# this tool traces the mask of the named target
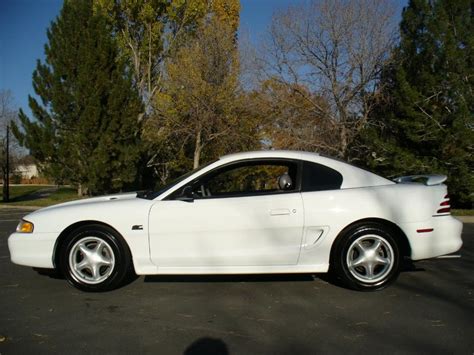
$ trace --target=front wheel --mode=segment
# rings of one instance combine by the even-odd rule
[[[399,274],[400,258],[399,248],[394,233],[383,227],[377,224],[357,226],[348,231],[337,243],[333,256],[334,270],[338,278],[347,286],[353,289],[360,290],[377,290],[382,289],[395,281]]]
[[[67,241],[62,247],[60,259],[60,266],[63,274],[70,283],[77,288],[86,291],[105,291],[118,287],[125,278],[131,267],[131,259],[129,250],[119,235],[113,230],[101,225],[90,225],[81,227],[72,232]]]

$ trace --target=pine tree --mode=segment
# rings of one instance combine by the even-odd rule
[[[393,55],[390,65],[386,68],[382,84],[384,93],[388,98],[387,102],[382,102],[375,117],[374,123],[382,123],[382,128],[365,130],[365,140],[371,148],[368,165],[388,175],[427,173],[437,172],[447,174],[451,197],[458,206],[471,207],[474,189],[474,93],[472,88],[474,79],[474,51],[473,3],[469,0],[411,0],[408,7],[404,9],[400,29],[400,43]]]
[[[29,119],[22,110],[20,114],[20,126],[14,127],[14,133],[22,144],[30,149],[32,155],[39,161],[44,172],[58,182],[69,182],[78,186],[80,194],[88,193],[97,194],[125,188],[135,181],[137,172],[136,162],[139,152],[138,126],[136,118],[141,109],[140,101],[123,62],[119,60],[118,47],[103,17],[93,11],[92,0],[66,0],[59,16],[47,31],[48,43],[45,47],[45,63],[37,62],[37,67],[33,75],[33,86],[37,95],[41,98],[41,104],[34,97],[29,97],[29,103],[34,119]]]

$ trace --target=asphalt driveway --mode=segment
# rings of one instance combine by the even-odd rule
[[[11,264],[6,240],[25,211],[0,209],[0,354],[39,353],[84,353],[232,354],[399,353],[441,353],[474,354],[474,224],[464,224],[462,259],[441,259],[418,262],[413,269],[402,273],[396,284],[381,292],[365,293],[350,291],[328,283],[323,275],[305,275],[141,277],[120,289],[106,293],[82,293],[53,275],[43,275],[32,269]]]

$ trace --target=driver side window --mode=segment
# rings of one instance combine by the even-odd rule
[[[296,171],[297,167],[296,163],[289,161],[258,161],[235,164],[222,168],[215,172],[210,173],[198,181],[193,185],[193,195],[197,198],[204,198],[237,196],[242,196],[258,194],[275,193],[295,190],[296,176]]]

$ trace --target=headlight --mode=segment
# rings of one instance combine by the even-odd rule
[[[32,233],[34,228],[34,227],[33,223],[30,222],[25,220],[21,220],[16,229],[16,232],[23,233]]]

